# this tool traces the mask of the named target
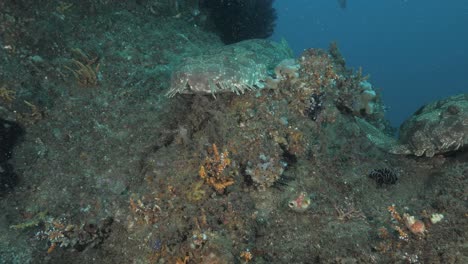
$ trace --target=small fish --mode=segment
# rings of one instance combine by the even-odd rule
[[[347,1],[345,0],[338,0],[338,5],[339,3],[340,8],[345,9],[346,9],[347,5]]]

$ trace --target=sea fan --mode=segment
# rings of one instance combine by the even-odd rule
[[[397,183],[398,178],[397,174],[394,170],[387,168],[382,168],[380,169],[375,169],[370,172],[368,176],[376,181],[377,185],[381,188],[384,184],[388,185]]]

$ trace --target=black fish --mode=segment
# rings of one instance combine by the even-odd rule
[[[346,9],[347,5],[347,1],[345,0],[338,0],[338,5],[339,3],[340,8],[345,9]]]

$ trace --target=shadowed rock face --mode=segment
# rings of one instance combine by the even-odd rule
[[[274,0],[226,0],[222,1],[218,0],[204,0],[200,2],[200,6],[209,11],[209,16],[224,43],[229,44],[238,42],[244,40],[258,38],[267,38],[273,34],[276,18],[276,11],[273,7]]]
[[[417,156],[424,156],[431,157],[437,154],[441,154],[459,150],[468,146],[468,93],[454,96],[425,105],[421,108],[406,121],[402,125],[400,129],[400,141],[409,151]]]
[[[22,129],[19,125],[14,122],[8,121],[0,118],[0,194],[5,191],[14,187],[17,181],[17,177],[13,170],[13,166],[7,162],[11,158],[13,147],[17,142],[19,138],[23,133]]]
[[[291,54],[289,48],[284,44],[280,44],[266,40],[261,40],[257,39],[244,41],[214,50],[199,56],[191,57],[186,59],[173,70],[171,80],[171,87],[167,95],[171,97],[178,93],[191,94],[213,94],[221,92],[229,92],[242,93],[245,91],[263,87],[264,82],[268,76],[268,72],[273,70],[276,65],[286,58],[290,58]]]

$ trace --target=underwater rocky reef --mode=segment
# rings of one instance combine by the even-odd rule
[[[397,139],[387,120],[380,90],[361,69],[349,69],[335,42],[326,50],[311,47],[295,58],[286,44],[256,38],[228,43],[209,21],[210,12],[196,1],[104,1],[18,1],[0,1],[0,184],[0,263],[467,263],[468,113],[468,94],[457,95],[423,106],[402,125]]]

